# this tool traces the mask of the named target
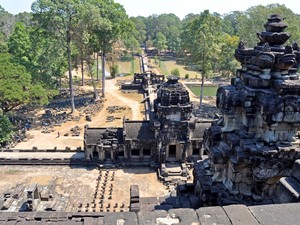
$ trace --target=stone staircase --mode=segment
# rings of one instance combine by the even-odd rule
[[[158,175],[159,179],[163,182],[170,183],[176,183],[179,181],[181,181],[185,183],[190,178],[189,171],[189,170],[186,164],[184,163],[173,162],[171,163],[162,163],[159,169],[158,170]]]
[[[279,184],[276,191],[276,196],[279,204],[280,203],[300,202],[300,160],[296,160],[293,166],[292,172],[290,177],[283,177],[279,180]]]

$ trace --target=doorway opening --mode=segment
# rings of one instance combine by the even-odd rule
[[[136,157],[140,155],[140,150],[138,149],[132,149],[131,152],[131,156]]]
[[[149,149],[143,149],[143,156],[151,156],[151,150]]]
[[[169,158],[176,158],[176,145],[169,145]]]
[[[94,159],[98,160],[99,158],[99,152],[96,150],[96,146],[93,152],[93,159]]]

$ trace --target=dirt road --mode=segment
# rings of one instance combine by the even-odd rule
[[[91,122],[86,121],[85,118],[82,118],[78,121],[69,121],[63,124],[59,127],[54,127],[52,132],[46,134],[41,132],[41,130],[37,130],[33,129],[29,131],[30,135],[34,137],[25,142],[21,142],[16,145],[14,149],[32,149],[32,147],[36,147],[39,149],[53,149],[55,146],[59,149],[64,149],[69,146],[71,149],[75,149],[79,147],[83,148],[83,144],[84,126],[88,125],[91,127],[122,127],[123,116],[127,119],[134,120],[143,120],[144,114],[140,111],[144,111],[143,104],[140,103],[144,97],[140,94],[124,94],[121,92],[116,84],[116,79],[112,79],[110,80],[106,80],[106,97],[102,109],[93,117]],[[123,106],[126,108],[125,110],[113,113],[109,113],[107,109],[110,106]],[[70,129],[76,126],[80,127],[80,135],[73,137],[71,135],[65,136],[65,134],[70,133]],[[111,122],[107,122],[107,116],[113,116],[117,119]],[[84,86],[83,89],[86,90],[92,90],[92,86]]]

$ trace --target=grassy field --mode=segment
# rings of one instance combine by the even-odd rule
[[[135,57],[133,62],[131,61],[120,61],[118,62],[119,68],[118,74],[123,74],[127,77],[133,76],[134,73],[138,73],[140,72],[139,63],[139,58],[137,57]],[[111,63],[107,61],[106,62],[106,71],[109,72],[110,72],[110,67]],[[102,73],[101,71],[101,61],[99,64],[99,69],[100,77]],[[94,65],[94,71],[96,71],[96,65]]]
[[[203,92],[203,96],[216,96],[216,94],[218,87],[204,87]],[[187,85],[187,86],[196,96],[200,96],[200,86]]]
[[[133,75],[135,73],[139,73],[140,71],[139,65],[139,61],[138,57],[135,57],[134,59],[134,63],[131,62],[133,61],[122,61],[124,62],[120,61],[119,64],[119,73],[122,74],[128,74]]]
[[[160,65],[161,66],[157,68],[161,73],[166,75],[170,75],[172,70],[176,68],[178,68],[180,73],[180,77],[183,78],[185,78],[185,74],[189,74],[189,78],[200,78],[201,76],[200,72],[188,70],[182,65],[178,65],[175,60],[166,60],[168,61],[161,60]]]

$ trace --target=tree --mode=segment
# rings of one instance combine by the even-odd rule
[[[229,77],[231,75],[235,73],[237,68],[238,68],[239,64],[235,58],[233,53],[237,47],[237,46],[239,42],[239,37],[232,35],[234,36],[232,36],[228,34],[223,34],[220,42],[221,48],[221,53],[218,61],[219,63],[219,70],[221,70],[221,72]]]
[[[0,32],[0,53],[6,53],[8,50],[7,41],[6,43],[4,35]]]
[[[80,16],[80,0],[59,0],[55,1],[49,0],[37,0],[32,4],[33,15],[34,19],[39,23],[40,27],[49,32],[49,36],[50,35],[65,44],[66,51],[68,60],[69,82],[70,95],[71,103],[71,111],[74,112],[75,111],[74,96],[73,85],[72,68],[72,64],[71,59],[72,51],[71,44],[73,39],[73,35],[76,30]]]
[[[170,29],[168,36],[166,36],[168,49],[174,53],[178,54],[176,53],[179,51],[180,45],[180,31],[179,27],[171,26]]]
[[[175,52],[179,49],[180,41],[180,31],[181,21],[175,14],[171,13],[170,14],[152,15],[148,17],[132,17],[131,19],[135,24],[137,31],[137,35],[134,34],[135,37],[139,37],[137,39],[141,44],[140,37],[144,37],[143,43],[149,43],[149,41],[153,41],[153,43],[157,42],[156,38],[162,38],[161,33],[165,37],[166,43],[165,49],[171,50],[171,51]]]
[[[13,33],[9,38],[8,43],[8,47],[14,61],[26,67],[27,72],[31,74],[33,83],[40,83],[49,90],[58,85],[58,81],[61,76],[66,70],[66,56],[63,45],[48,35],[46,31],[42,28],[37,29],[35,26],[31,25],[26,25],[20,22],[17,22]],[[31,24],[31,22],[26,23]],[[46,91],[45,93],[50,93]]]
[[[275,4],[271,4],[266,6],[259,5],[257,6],[251,7],[244,12],[243,15],[238,17],[238,22],[237,26],[238,30],[237,34],[240,38],[240,40],[244,42],[248,46],[255,46],[259,40],[258,39],[256,33],[266,29],[262,26],[266,23],[266,19],[273,13],[280,14],[286,18],[286,23],[290,26],[285,30],[292,35],[291,36],[289,43],[300,39],[300,26],[299,28],[300,19],[299,15],[294,14],[291,10],[285,7],[285,5]]]
[[[144,22],[143,21],[142,17],[132,17],[129,19],[133,22],[135,29],[133,29],[131,37],[134,37],[138,42],[140,44],[144,43],[146,38],[146,26]]]
[[[118,41],[114,43],[110,52],[109,54],[108,52],[106,59],[107,57],[107,61],[109,68],[110,74],[113,78],[119,72],[118,61],[120,60],[123,53],[122,49],[124,49],[124,46],[122,41]]]
[[[26,29],[23,23],[19,22],[17,22],[15,28],[15,29],[11,36],[9,37],[8,46],[9,53],[11,53],[14,57],[18,63],[24,66],[28,69],[30,68],[30,59],[29,52],[31,48],[31,43],[29,34]]]
[[[175,14],[171,13],[169,14],[162,14],[158,16],[157,20],[158,20],[157,24],[158,28],[158,32],[161,32],[165,37],[167,42],[166,46],[167,44],[168,49],[172,51],[173,52],[177,52],[180,42],[179,38],[180,36],[180,30],[181,22],[180,20]]]
[[[149,39],[148,39],[145,44],[146,44],[146,47],[147,49],[152,47],[153,45],[153,41]]]
[[[160,32],[158,32],[154,41],[154,45],[158,50],[159,52],[165,50],[167,47],[167,41],[165,36]]]
[[[97,0],[95,6],[100,8],[100,14],[102,18],[106,19],[105,27],[104,24],[99,28],[95,29],[96,40],[97,40],[96,48],[98,52],[101,52],[102,66],[102,96],[105,97],[105,64],[107,53],[111,52],[114,43],[123,37],[124,39],[128,33],[129,35],[133,27],[133,23],[129,19],[122,5],[113,2],[113,0],[102,0],[104,1]]]
[[[157,34],[159,30],[158,25],[158,15],[154,14],[150,16],[145,19],[146,29],[146,41],[150,40],[154,40],[155,39]]]
[[[31,75],[27,73],[25,67],[12,62],[10,54],[0,54],[0,108],[4,114],[18,106],[25,104],[46,104],[48,101],[47,95],[44,90],[40,84],[32,84]]]
[[[217,16],[211,15],[207,9],[197,17],[193,19],[185,25],[182,34],[182,47],[186,54],[187,60],[191,63],[197,65],[202,73],[201,87],[200,98],[200,109],[202,105],[203,88],[204,84],[204,79],[209,73],[213,68],[213,63],[218,56],[220,52],[220,47],[219,45],[222,32],[222,28],[221,19]]]
[[[82,87],[84,84],[84,59],[88,63],[92,63],[89,55],[94,54],[92,53],[97,52],[97,81],[98,79],[98,53],[95,47],[95,41],[94,32],[97,28],[101,30],[101,27],[105,21],[101,16],[101,12],[99,8],[94,6],[93,2],[88,1],[83,5],[81,7],[81,13],[79,22],[75,33],[74,34],[74,41],[75,45],[79,52],[79,58],[81,67],[82,79]]]
[[[180,77],[180,72],[178,68],[174,68],[173,70],[172,68],[171,74],[175,76]]]
[[[15,15],[15,20],[16,22],[20,22],[22,23],[27,27],[31,26],[32,24],[32,14],[28,12],[23,12],[21,13],[17,13],[19,14]]]
[[[119,71],[119,66],[117,65],[114,65],[110,66],[110,69],[111,77],[115,78],[116,74],[117,75]]]
[[[12,129],[12,125],[9,119],[4,115],[0,115],[0,146],[1,146],[7,143],[11,138]]]
[[[138,40],[132,35],[133,36],[130,36],[124,40],[124,46],[131,51],[131,52],[133,56],[134,52],[136,52],[140,47]]]
[[[56,40],[53,36],[49,36],[47,31],[42,28],[37,28],[33,27],[30,32],[31,47],[29,55],[31,67],[26,69],[31,73],[34,82],[40,82],[46,87],[53,92],[61,87],[61,81],[64,75],[68,68],[67,60],[67,56],[64,43]]]
[[[240,22],[245,15],[243,12],[239,11],[234,11],[232,12],[224,15],[223,18],[222,28],[223,32],[224,32],[230,35],[237,35],[239,30],[240,30]]]
[[[0,31],[4,36],[6,40],[8,39],[10,35],[13,31],[14,30],[15,20],[14,16],[6,11],[5,10],[5,9],[0,6]]]

